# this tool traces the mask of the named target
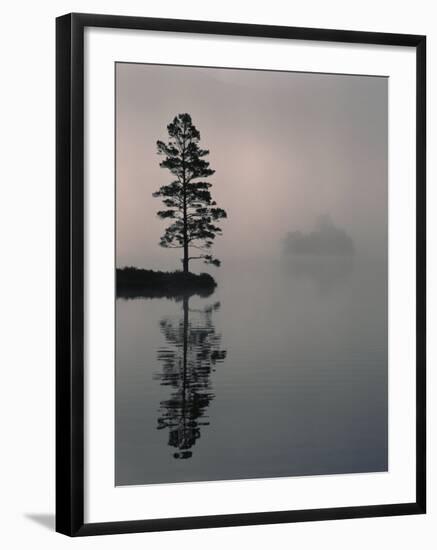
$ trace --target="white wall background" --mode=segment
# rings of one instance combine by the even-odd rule
[[[264,1],[222,0],[213,2],[167,0],[161,3],[132,0],[98,2],[94,0],[60,0],[51,3],[16,1],[3,5],[0,37],[1,47],[0,123],[2,159],[0,163],[1,287],[0,311],[2,327],[0,402],[0,539],[4,548],[99,548],[159,548],[197,549],[247,546],[253,548],[277,547],[354,549],[381,548],[434,548],[437,535],[437,489],[434,466],[437,458],[435,421],[437,417],[437,376],[434,367],[437,361],[437,284],[437,216],[433,215],[437,207],[437,191],[433,183],[437,176],[435,153],[437,148],[437,13],[435,0],[369,0],[354,3],[349,0]],[[427,516],[389,518],[132,535],[69,540],[53,531],[54,495],[54,257],[55,46],[55,16],[71,11],[212,20],[424,34],[428,35],[428,110],[429,310],[429,512]]]

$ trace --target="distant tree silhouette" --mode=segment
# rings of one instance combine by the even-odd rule
[[[189,273],[189,260],[198,259],[203,259],[205,263],[220,266],[220,261],[207,253],[212,246],[217,235],[221,233],[221,228],[216,225],[217,220],[228,217],[224,209],[218,207],[213,199],[209,190],[212,184],[204,180],[216,172],[209,167],[209,162],[203,158],[210,154],[208,150],[199,148],[200,134],[192,122],[191,116],[187,113],[177,115],[167,127],[169,138],[167,143],[157,140],[157,146],[158,154],[165,156],[160,166],[169,170],[175,178],[171,183],[161,186],[157,192],[153,193],[153,197],[161,197],[166,209],[156,212],[160,218],[173,220],[171,224],[167,227],[160,241],[161,246],[167,248],[179,248],[183,250],[183,273]],[[198,256],[190,256],[190,247],[201,251]]]
[[[216,333],[212,320],[212,315],[220,306],[220,302],[200,310],[189,310],[189,297],[182,297],[183,316],[179,319],[162,319],[161,329],[168,345],[158,351],[158,358],[163,364],[162,372],[156,375],[161,385],[171,387],[171,396],[160,403],[158,422],[158,429],[169,429],[168,445],[177,449],[172,456],[178,459],[189,459],[192,455],[191,449],[200,436],[200,427],[208,424],[207,409],[214,396],[210,378],[217,365],[226,359],[226,350],[220,349],[221,336]],[[189,312],[197,314],[195,320],[189,320]]]

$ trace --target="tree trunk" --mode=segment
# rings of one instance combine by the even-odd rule
[[[189,258],[188,235],[188,231],[187,208],[186,183],[185,160],[185,134],[184,139],[182,154],[183,183],[183,255],[183,273],[189,273]],[[185,127],[184,129],[184,135],[185,133]]]
[[[183,267],[183,271],[184,273],[188,273],[189,271],[189,267],[188,248],[188,244],[186,241],[184,244],[184,248]]]
[[[183,214],[183,222],[184,226],[183,229],[183,272],[188,274],[189,270],[189,251],[188,242],[187,219],[187,213],[186,198],[184,195]]]

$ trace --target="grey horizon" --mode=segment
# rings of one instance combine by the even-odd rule
[[[159,159],[156,153],[156,139],[166,139],[166,126],[177,113],[189,112],[200,132],[202,146],[211,150],[209,159],[216,172],[211,180],[216,201],[228,210],[229,218],[223,225],[224,233],[216,242],[215,251],[222,260],[245,257],[270,259],[279,255],[283,238],[291,231],[311,231],[320,216],[327,215],[341,228],[347,231],[358,249],[370,256],[385,256],[387,225],[387,189],[388,153],[387,145],[388,79],[379,77],[335,75],[116,63],[116,103],[117,123],[116,150],[117,266],[180,268],[176,253],[156,246],[165,224],[154,215],[161,205],[151,194],[169,179],[169,173],[159,168]],[[201,264],[193,264],[193,269],[201,270]]]

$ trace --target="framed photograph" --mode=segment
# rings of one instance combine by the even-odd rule
[[[426,513],[425,459],[425,36],[69,13],[57,20],[57,531],[74,536]]]

